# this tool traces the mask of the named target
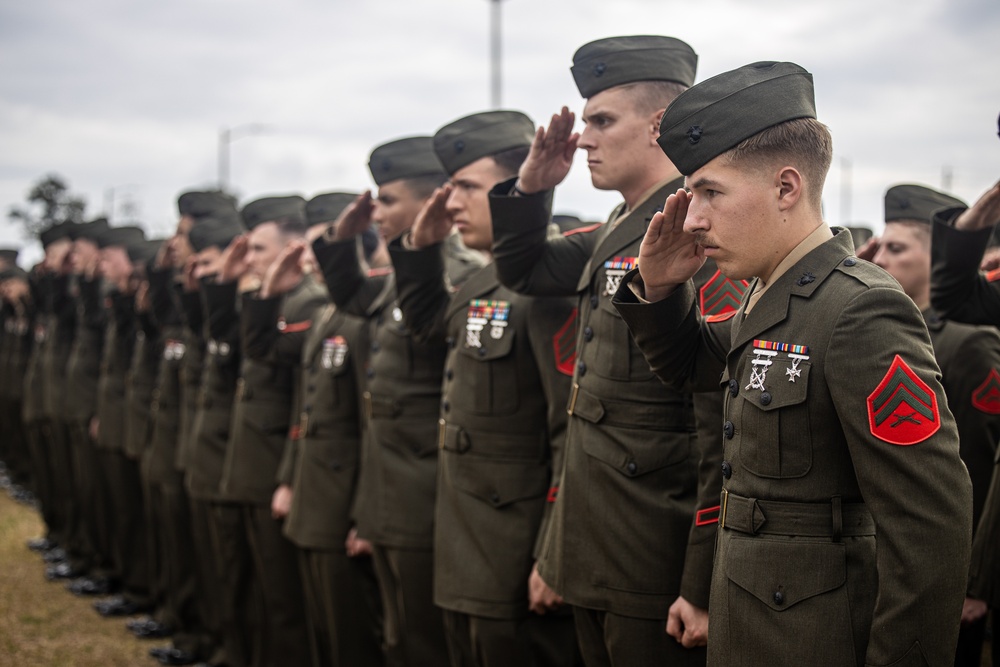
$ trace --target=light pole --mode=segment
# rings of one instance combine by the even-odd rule
[[[230,165],[230,146],[233,142],[246,137],[267,132],[270,128],[262,123],[250,123],[233,127],[224,127],[219,131],[218,146],[218,187],[220,191],[225,191],[229,179]]]
[[[502,41],[501,10],[500,5],[503,0],[489,0],[491,6],[490,29],[491,79],[491,105],[498,110],[502,105]]]

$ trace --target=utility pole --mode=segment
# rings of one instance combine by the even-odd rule
[[[224,127],[220,129],[218,140],[218,187],[220,191],[225,191],[229,181],[230,171],[230,147],[232,143],[242,138],[267,132],[270,128],[262,123],[250,123],[233,127]]]
[[[502,106],[502,25],[501,0],[489,0],[491,6],[490,29],[491,80],[491,104],[493,108],[498,109]]]

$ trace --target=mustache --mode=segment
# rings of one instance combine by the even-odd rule
[[[717,245],[708,237],[707,232],[699,231],[694,233],[696,243],[701,246],[705,247],[706,246],[717,247]]]

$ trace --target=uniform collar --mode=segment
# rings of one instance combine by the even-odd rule
[[[788,253],[784,259],[777,265],[771,275],[768,283],[758,280],[749,298],[745,313],[749,313],[771,285],[809,253],[827,241],[833,238],[833,233],[825,223],[821,223],[815,230],[808,235]]]

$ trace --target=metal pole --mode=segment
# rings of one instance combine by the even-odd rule
[[[222,128],[219,133],[218,146],[218,190],[225,191],[229,176],[229,158],[230,128]]]
[[[490,41],[491,49],[491,103],[494,108],[500,108],[502,104],[502,76],[501,65],[502,53],[501,30],[501,10],[500,6],[501,0],[490,0],[491,8],[491,37]]]

